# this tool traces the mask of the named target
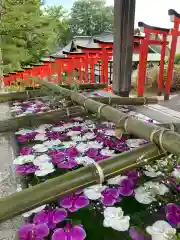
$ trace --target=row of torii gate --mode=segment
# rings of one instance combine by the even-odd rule
[[[57,57],[49,61],[45,61],[41,64],[35,64],[30,67],[25,68],[21,71],[14,72],[4,75],[4,85],[10,85],[19,80],[17,79],[22,79],[21,84],[27,85],[31,81],[29,76],[42,78],[47,77],[49,81],[54,81],[58,84],[61,84],[63,72],[67,72],[67,77],[66,84],[70,84],[74,76],[76,68],[76,77],[80,83],[95,83],[95,66],[100,60],[101,66],[100,83],[107,83],[107,91],[111,91],[113,87],[109,84],[108,73],[108,62],[112,59],[113,53],[113,42],[107,42],[96,39],[93,41],[99,44],[99,48],[90,48],[79,46],[76,47],[82,51],[80,52],[63,52],[67,57],[65,58]],[[142,32],[144,32],[144,36],[134,36],[134,52],[139,54],[139,64],[137,86],[137,96],[143,97],[144,93],[146,74],[146,70],[148,51],[149,45],[159,45],[161,48],[161,52],[160,67],[158,79],[158,92],[159,96],[163,91],[166,100],[169,99],[171,85],[173,74],[174,59],[176,52],[177,41],[180,34],[179,26],[180,24],[180,15],[176,11],[172,9],[168,12],[172,22],[174,22],[174,27],[171,29],[160,28],[147,25],[142,22],[139,22],[139,26]],[[166,46],[168,45],[167,38],[168,34],[172,36],[168,68],[166,81],[164,85],[164,63],[166,52]],[[50,76],[55,75],[57,76],[55,80]],[[89,65],[91,70],[89,75]]]

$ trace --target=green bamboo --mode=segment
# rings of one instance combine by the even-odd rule
[[[131,98],[127,97],[91,97],[92,100],[97,101],[102,103],[111,105],[115,104],[120,105],[139,105],[152,104],[156,104],[158,103],[158,99],[154,97],[150,97],[146,98],[142,97],[135,97]]]
[[[87,114],[83,107],[79,106],[74,106],[72,107],[62,108],[60,109],[46,112],[37,114],[28,114],[28,115],[4,120],[0,120],[0,132],[9,132],[18,130],[19,128],[36,126],[40,124],[47,123],[54,123],[61,120],[66,120],[64,119],[80,116]]]
[[[180,156],[180,135],[174,132],[169,130],[167,131],[163,128],[156,126],[153,124],[147,124],[142,121],[137,119],[132,116],[128,116],[128,115],[108,105],[103,104],[86,97],[82,94],[62,88],[55,84],[45,81],[37,81],[37,82],[43,85],[56,92],[60,92],[63,96],[70,97],[72,101],[80,105],[85,106],[87,110],[94,113],[98,113],[102,117],[117,124],[118,126],[137,137],[152,141],[158,145],[163,149],[167,151],[176,155]]]
[[[99,177],[96,171],[97,171],[94,165],[88,165],[87,167],[83,167],[77,170],[72,171],[68,173],[34,186],[6,197],[0,199],[0,222],[2,222],[44,204],[50,203],[59,198],[57,197],[62,197],[80,189],[90,186],[99,182]],[[105,178],[108,179],[116,176],[124,172],[125,170],[146,164],[151,161],[155,160],[154,157],[158,155],[158,149],[155,144],[150,143],[143,146],[135,150],[120,154],[112,158],[107,159],[99,162],[100,167],[102,168]],[[144,153],[145,160],[144,162],[141,158]]]

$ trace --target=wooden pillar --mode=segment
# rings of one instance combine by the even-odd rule
[[[113,90],[115,94],[122,96],[128,96],[131,89],[131,83],[132,63],[133,44],[134,34],[134,24],[135,8],[135,4],[136,0],[114,0],[114,42],[113,65]]]

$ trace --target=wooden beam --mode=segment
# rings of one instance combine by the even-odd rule
[[[134,24],[135,8],[135,4],[136,0],[114,0],[114,42],[113,65],[113,90],[115,94],[124,97],[128,97],[131,89],[131,83],[132,63],[133,44],[134,36]]]

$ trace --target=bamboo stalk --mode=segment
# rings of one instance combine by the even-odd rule
[[[31,98],[37,98],[35,97],[45,96],[50,94],[51,93],[47,91],[47,88],[46,91],[41,91],[43,90],[39,87],[34,87],[36,88],[30,87],[26,87],[26,91],[14,92],[1,93],[0,96],[0,102],[10,101],[19,100],[23,100]],[[88,90],[86,89],[93,90],[102,89],[106,87],[106,84],[80,84],[82,85],[78,85],[79,90]],[[69,85],[59,85],[62,87],[68,89],[70,89],[71,86]]]
[[[153,97],[143,98],[145,97],[136,97],[132,98],[126,97],[91,97],[92,100],[97,101],[102,103],[111,105],[115,104],[120,105],[141,105],[152,104],[156,104],[158,103],[158,99]]]
[[[38,114],[31,114],[24,116],[13,118],[8,119],[0,121],[0,132],[16,131],[17,130],[20,128],[26,127],[30,127],[45,123],[54,123],[65,119],[79,116],[87,114],[87,113],[83,107],[79,106],[72,106],[74,107],[64,108],[60,109],[42,113]]]
[[[163,128],[156,126],[153,124],[147,124],[142,121],[137,119],[132,116],[128,116],[128,115],[108,105],[103,104],[93,100],[79,93],[62,88],[55,84],[45,81],[41,81],[41,82],[37,80],[37,82],[57,92],[58,91],[64,96],[70,97],[72,101],[76,102],[78,104],[86,107],[86,109],[92,112],[97,113],[102,117],[117,124],[121,128],[134,135],[147,140],[152,141],[161,147],[162,149],[174,154],[180,156],[180,135],[172,131],[168,130],[168,131]]]
[[[77,170],[72,171],[68,173],[42,183],[11,195],[0,199],[0,222],[2,222],[44,204],[50,203],[55,200],[59,197],[62,197],[76,191],[97,183],[99,182],[99,177],[97,174],[97,169],[92,165],[88,165],[87,167],[83,167]],[[99,162],[100,167],[101,167],[104,173],[105,179],[108,179],[116,176],[124,172],[125,170],[146,164],[151,161],[155,160],[154,156],[159,157],[158,153],[158,149],[155,144],[150,143],[143,146],[135,150],[120,154],[112,158],[107,159]],[[144,153],[146,157],[146,161],[140,160],[140,159]]]

